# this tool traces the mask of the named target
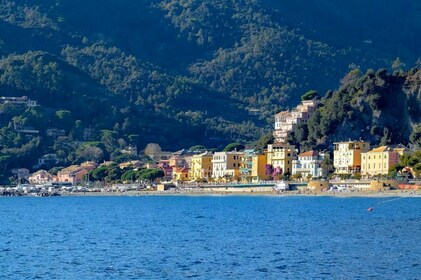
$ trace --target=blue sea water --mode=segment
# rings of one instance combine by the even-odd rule
[[[0,279],[183,279],[187,278],[208,279],[421,279],[421,199],[407,198],[381,203],[391,198],[276,197],[191,197],[175,196],[155,197],[104,197],[0,198]],[[375,206],[374,212],[366,212],[369,206]]]

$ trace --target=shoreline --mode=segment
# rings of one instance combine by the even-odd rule
[[[130,191],[126,192],[103,192],[69,193],[59,194],[63,197],[119,197],[123,196],[130,197],[159,196],[184,196],[199,197],[203,196],[214,197],[239,196],[255,196],[278,197],[337,197],[341,198],[362,197],[371,197],[375,198],[390,197],[394,197],[421,198],[421,192],[415,192],[415,194],[411,192],[391,191],[387,191],[379,192],[375,191],[371,192],[367,191],[361,192],[338,192],[334,193],[318,192],[311,193],[311,192],[304,193],[290,192],[281,193],[269,192],[216,192],[218,191],[210,192],[203,192],[181,191],[177,192],[171,191],[163,191],[159,192],[155,191],[146,192],[142,191]]]

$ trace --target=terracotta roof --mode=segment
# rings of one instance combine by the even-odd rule
[[[371,153],[375,153],[389,151],[390,149],[390,147],[386,146],[382,146],[375,148],[368,152]]]
[[[278,113],[274,116],[285,116],[290,114],[290,112],[288,111],[282,111]]]
[[[174,168],[173,171],[176,172],[188,172],[189,170],[189,168]]]
[[[60,173],[69,173],[78,172],[84,169],[84,168],[77,165],[73,165],[71,166],[70,166],[61,170],[61,171],[58,172]]]
[[[316,151],[308,151],[303,153],[302,153],[299,155],[297,156],[302,157],[314,157],[319,155],[320,154]]]

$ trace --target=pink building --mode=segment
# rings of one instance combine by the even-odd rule
[[[58,182],[61,182],[72,183],[73,185],[81,183],[83,180],[85,175],[89,173],[89,169],[86,168],[81,166],[76,165],[72,165],[58,172],[57,176],[58,178]]]

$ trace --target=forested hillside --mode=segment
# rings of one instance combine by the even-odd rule
[[[406,70],[419,63],[421,35],[420,1],[377,0],[369,1],[356,0],[351,3],[313,0],[305,1],[255,0],[119,0],[0,0],[0,96],[26,96],[37,101],[39,106],[32,108],[13,107],[8,104],[0,106],[0,168],[4,170],[24,164],[32,165],[38,156],[48,153],[58,153],[63,164],[83,160],[84,150],[79,149],[83,143],[100,148],[104,159],[118,154],[118,150],[129,144],[135,144],[142,149],[148,142],[158,142],[166,149],[176,149],[202,143],[209,147],[220,147],[234,140],[245,142],[252,141],[271,129],[273,113],[281,109],[295,106],[304,92],[314,89],[321,93],[340,87],[339,81],[351,70],[358,69],[364,73],[367,69],[391,68],[394,64],[394,70]],[[16,126],[40,130],[38,135],[28,137],[17,131]],[[55,138],[45,136],[49,128],[64,130],[66,135]],[[309,146],[323,141],[309,129],[309,138],[303,136]],[[369,126],[373,135],[384,134],[384,123]],[[407,138],[412,127],[408,127],[400,135]],[[343,84],[339,92],[353,92]]]
[[[392,75],[383,69],[376,72],[372,70],[362,73],[357,69],[353,70],[344,77],[340,88],[336,91],[329,91],[321,101],[321,106],[305,124],[301,124],[290,141],[306,149],[313,148],[325,149],[331,148],[334,141],[346,141],[350,139],[362,139],[370,142],[374,145],[380,144],[385,145],[402,143],[406,145],[410,143],[416,145],[421,148],[420,126],[421,118],[421,70],[416,68],[407,72],[395,71]]]

